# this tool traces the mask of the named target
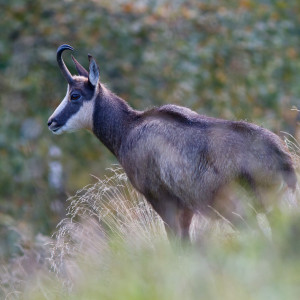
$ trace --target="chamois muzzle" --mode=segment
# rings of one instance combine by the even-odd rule
[[[62,44],[64,45],[59,46],[57,50],[57,61],[63,75],[69,84],[71,84],[73,81],[72,75],[71,74],[67,68],[62,58],[62,54],[64,50],[69,50],[73,51],[74,50],[73,47],[70,46],[66,44]]]
[[[47,125],[48,123],[48,128],[54,133],[58,131],[62,126],[58,124],[58,122],[55,118],[53,119],[49,119]]]

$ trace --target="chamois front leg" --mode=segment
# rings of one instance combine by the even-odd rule
[[[193,212],[187,208],[183,208],[177,201],[172,201],[166,197],[162,197],[158,200],[154,200],[153,198],[149,199],[149,196],[147,199],[152,205],[154,209],[160,216],[164,222],[165,227],[169,240],[178,239],[190,242],[189,230],[191,222],[193,216]]]
[[[189,231],[191,222],[194,214],[193,211],[187,208],[182,208],[178,210],[179,214],[179,220],[181,231],[181,238],[185,240],[190,242],[190,235]]]

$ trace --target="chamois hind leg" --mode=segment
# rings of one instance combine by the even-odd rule
[[[230,223],[232,227],[236,230],[240,230],[247,229],[245,230],[259,229],[257,222],[257,215],[261,213],[265,212],[261,197],[257,189],[255,184],[249,180],[244,179],[242,182],[238,181],[236,182],[234,181],[223,186],[216,194],[211,206],[212,216],[216,216]]]
[[[280,192],[281,188],[279,184],[267,185],[262,185],[256,184],[253,188],[253,207],[256,219],[256,225],[259,230],[270,242],[278,224],[282,218],[281,202],[283,198],[283,194]]]
[[[285,225],[286,218],[295,211],[295,207],[297,206],[296,199],[296,193],[291,189],[287,186],[283,185],[277,185],[261,191],[262,196],[267,202],[266,215],[272,235],[273,236],[282,231]]]

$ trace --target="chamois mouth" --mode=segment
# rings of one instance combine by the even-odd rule
[[[61,128],[61,126],[59,127],[51,128],[51,131],[56,132]]]
[[[61,129],[63,127],[58,125],[53,124],[55,125],[50,125],[49,128],[49,130],[53,132],[54,133],[55,133]]]
[[[57,126],[53,128],[49,128],[53,134],[58,135],[62,134],[63,132],[62,127],[64,126]]]

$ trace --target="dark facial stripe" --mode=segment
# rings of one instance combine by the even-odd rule
[[[66,106],[63,109],[55,118],[55,120],[57,124],[57,126],[61,127],[65,125],[69,119],[79,111],[83,104],[82,100],[77,102],[68,102]]]

